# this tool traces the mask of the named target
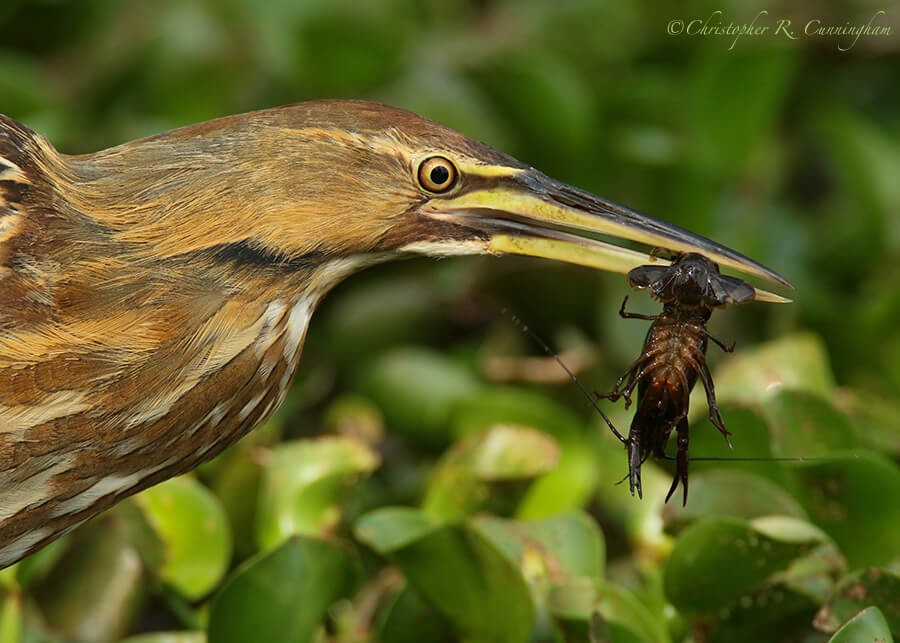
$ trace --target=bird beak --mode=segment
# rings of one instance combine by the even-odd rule
[[[772,270],[727,247],[676,226],[629,209],[553,179],[533,169],[473,165],[460,168],[464,180],[458,192],[445,198],[434,198],[422,206],[421,214],[479,230],[487,235],[484,252],[514,254],[546,258],[625,274],[636,267],[649,263],[669,264],[664,259],[612,244],[594,237],[600,235],[680,252],[694,252],[702,254],[722,265],[791,288],[788,281]],[[754,301],[786,302],[790,300],[757,288]]]

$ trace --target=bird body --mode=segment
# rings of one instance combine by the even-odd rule
[[[360,101],[318,101],[214,120],[83,156],[63,156],[45,139],[10,118],[0,116],[0,566],[9,565],[125,497],[214,457],[278,408],[296,371],[309,320],[321,298],[341,279],[369,265],[407,254],[528,254],[621,271],[644,263],[647,256],[558,229],[597,231],[679,249],[695,248],[766,278],[780,280],[774,273],[727,248],[559,183],[508,156],[441,125],[396,108]]]

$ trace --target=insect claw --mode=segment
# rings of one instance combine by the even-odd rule
[[[671,486],[665,500],[667,503],[677,487],[680,480],[683,488],[683,506],[686,506],[688,485],[688,472],[689,458],[688,454],[689,442],[689,428],[686,417],[682,417],[677,426],[677,439],[676,472]]]
[[[675,477],[665,498],[665,503],[667,504],[670,498],[674,492],[677,487],[678,482],[678,478]]]
[[[630,482],[631,491],[631,495],[634,496],[635,488],[636,488],[639,499],[642,499],[642,491],[640,471],[638,470],[632,478]]]

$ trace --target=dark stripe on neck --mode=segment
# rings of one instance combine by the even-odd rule
[[[297,256],[290,256],[278,253],[264,247],[254,245],[249,239],[237,242],[225,243],[212,246],[203,252],[218,262],[229,263],[243,266],[292,270],[310,269],[323,262],[325,256],[320,252],[312,252]]]

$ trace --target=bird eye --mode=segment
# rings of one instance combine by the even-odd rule
[[[447,191],[455,185],[458,177],[458,173],[454,165],[446,158],[439,156],[433,156],[424,160],[419,167],[418,176],[419,183],[425,190],[436,193],[442,193]]]

